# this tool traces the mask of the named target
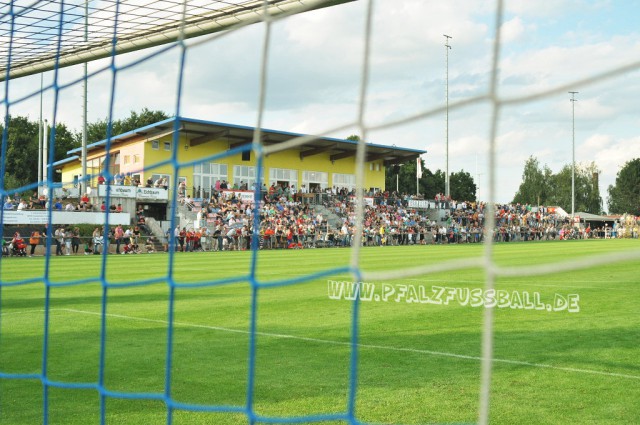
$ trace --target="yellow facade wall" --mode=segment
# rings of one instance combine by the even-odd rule
[[[153,149],[153,139],[131,142],[112,144],[112,151],[120,150],[120,172],[140,175],[142,184],[153,174],[169,175],[173,179],[174,170],[171,163],[147,168],[154,164],[171,159],[174,140],[172,134],[158,139],[158,149]],[[263,183],[270,184],[270,169],[277,168],[297,171],[298,189],[302,184],[304,171],[324,172],[328,174],[328,187],[341,186],[332,179],[335,173],[355,175],[355,155],[332,162],[329,153],[325,152],[300,159],[300,148],[274,153],[264,158],[263,167]],[[211,141],[193,146],[185,135],[181,134],[177,142],[176,157],[179,162],[201,161],[207,157],[209,162],[227,164],[229,187],[238,182],[233,182],[233,165],[258,166],[255,153],[251,152],[250,161],[242,161],[241,153],[224,157],[230,146],[230,142],[224,139]],[[385,188],[385,167],[382,160],[364,163],[364,188]],[[62,166],[62,182],[72,182],[74,175],[81,174],[80,160]],[[178,169],[178,176],[186,179],[187,187],[191,187],[193,180],[193,164]],[[167,150],[164,143],[169,143]],[[91,186],[95,186],[94,179]]]

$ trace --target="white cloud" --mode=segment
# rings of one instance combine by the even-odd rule
[[[523,35],[525,31],[525,27],[520,17],[516,17],[504,23],[503,24],[501,30],[501,36],[504,43],[512,42],[518,40]]]

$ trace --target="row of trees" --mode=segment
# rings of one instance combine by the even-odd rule
[[[8,117],[6,153],[3,159],[5,170],[5,188],[12,189],[27,185],[38,180],[39,126],[38,121],[31,121],[25,116]],[[152,111],[145,108],[139,113],[132,111],[128,118],[113,121],[111,132],[112,137],[159,121],[168,118],[167,114],[161,111]],[[81,131],[72,131],[63,123],[57,123],[55,127],[54,162],[67,157],[67,151],[81,146],[82,136]],[[87,128],[88,143],[104,140],[107,136],[108,120],[104,119],[92,123],[88,123]],[[0,131],[4,134],[4,126],[0,125]],[[49,135],[53,132],[54,128],[49,128]]]
[[[572,165],[565,165],[559,172],[554,174],[547,165],[541,167],[537,158],[532,156],[526,161],[520,186],[513,199],[513,203],[540,205],[550,205],[559,206],[571,213],[572,199]],[[600,195],[598,182],[599,170],[593,161],[592,163],[586,165],[582,164],[576,165],[575,174],[575,211],[586,212],[599,215],[603,212],[602,199]]]
[[[635,158],[626,163],[617,174],[616,180],[614,185],[609,185],[608,190],[609,200],[608,198],[609,213],[619,214],[626,213],[631,213],[637,216],[640,216],[640,158]]]
[[[541,166],[537,158],[532,156],[525,162],[521,184],[513,199],[512,203],[559,206],[567,211],[571,211],[572,197],[571,185],[572,177],[572,165],[566,165],[557,173],[553,173],[547,165]],[[616,183],[608,187],[608,212],[612,214],[630,213],[640,216],[640,157],[627,162],[617,174]],[[603,214],[603,204],[599,189],[599,170],[594,162],[575,166],[575,211],[596,214]],[[389,167],[386,176],[386,189],[390,191],[397,190],[401,193],[416,193],[416,161],[410,161],[399,166]],[[469,173],[462,170],[450,174],[450,191],[452,199],[461,200],[476,200],[476,183]],[[434,172],[425,167],[421,159],[422,177],[417,180],[419,193],[432,200],[437,193],[445,193],[445,173],[439,169]]]
[[[525,164],[521,184],[513,200],[514,203],[542,205],[558,205],[567,211],[571,211],[572,197],[571,189],[572,171],[571,165],[565,165],[558,173],[554,174],[547,165],[541,167],[539,161],[534,157],[530,157]],[[640,215],[640,157],[627,162],[617,174],[616,183],[608,187],[608,213],[613,214],[631,213],[635,215]],[[598,183],[600,172],[594,162],[587,164],[580,164],[575,167],[575,211],[596,214],[603,214],[603,205]]]
[[[410,161],[402,165],[391,167],[387,169],[385,185],[387,190],[392,191],[398,189],[398,193],[416,193],[417,161]],[[473,178],[468,172],[461,170],[460,172],[451,172],[449,186],[452,199],[473,201],[476,200],[476,193],[477,187]],[[433,199],[437,193],[445,194],[445,172],[439,169],[434,172],[425,167],[421,158],[420,165],[422,168],[422,177],[418,179],[419,193],[427,199]]]

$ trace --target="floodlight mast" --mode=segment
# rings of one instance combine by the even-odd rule
[[[39,143],[38,156],[38,181],[41,182],[43,181],[43,146],[44,142],[43,137],[43,89],[43,75],[41,72],[40,77],[41,86],[40,89],[40,101],[39,118],[38,139]],[[42,192],[42,186],[39,186],[37,191],[39,196]]]
[[[85,194],[89,183],[87,179],[87,142],[88,136],[87,131],[88,97],[88,66],[86,60],[83,64],[84,77],[82,86],[83,90],[82,121],[83,123],[82,134],[81,157],[81,169],[82,175],[78,185],[80,193],[80,197]],[[85,17],[84,40],[86,44],[88,41],[88,17],[89,13],[88,8],[88,0],[85,0]]]
[[[449,63],[448,59],[449,55],[449,51],[451,48],[449,41],[452,37],[448,35],[444,34],[443,35],[445,38],[446,66],[446,82],[445,86],[446,104],[446,151],[445,184],[445,195],[447,199],[450,197],[449,158],[449,88]]]
[[[575,102],[577,102],[577,99],[575,99],[575,95],[579,92],[575,91],[570,91],[571,97],[570,101],[572,102],[572,170],[571,191],[572,195],[571,206],[571,214],[572,220],[575,216]]]

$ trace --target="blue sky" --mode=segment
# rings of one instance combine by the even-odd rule
[[[606,189],[625,162],[640,155],[640,133],[637,107],[640,97],[640,69],[584,87],[573,83],[591,75],[640,60],[640,1],[519,0],[507,1],[502,33],[499,95],[509,97],[533,93],[566,84],[579,93],[575,107],[576,139],[576,159],[580,164],[594,161],[601,170],[600,191],[606,201]],[[493,36],[495,2],[466,0],[440,1],[414,0],[380,0],[375,2],[369,93],[364,123],[371,126],[405,118],[445,104],[445,53],[443,33],[452,36],[449,57],[449,96],[451,104],[488,92]],[[328,130],[356,121],[362,64],[365,1],[361,1],[299,15],[274,24],[268,72],[264,127],[287,131],[343,137],[360,132],[356,126],[345,132],[333,133]],[[255,126],[263,26],[254,26],[187,50],[181,114],[187,117]],[[571,96],[564,90],[536,101],[503,108],[498,129],[497,201],[511,201],[519,185],[525,160],[532,155],[556,172],[571,161]],[[144,107],[175,113],[179,51],[174,49],[117,75],[115,111],[118,119]],[[487,198],[487,157],[490,105],[486,102],[449,111],[449,143],[450,171],[466,170],[479,180],[480,198]],[[369,141],[427,150],[424,160],[430,169],[445,168],[445,117],[443,113],[390,129],[368,132]],[[89,121],[107,117],[111,74],[105,72],[89,82]],[[80,129],[80,87],[64,90],[58,118],[74,128]],[[28,77],[12,81],[12,99],[33,89],[40,78]],[[12,105],[11,113],[37,117],[37,106],[31,101]],[[61,82],[79,77],[79,67],[61,70]],[[125,64],[151,52],[145,51],[119,57],[118,64]],[[45,114],[52,114],[51,94],[45,98]],[[90,63],[90,70],[105,65],[104,61]],[[44,80],[51,81],[52,73],[47,73]]]

